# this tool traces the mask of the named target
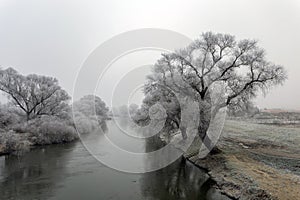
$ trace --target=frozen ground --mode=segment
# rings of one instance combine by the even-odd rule
[[[216,185],[222,192],[235,199],[292,199],[300,199],[300,126],[284,126],[260,124],[258,120],[239,120],[227,120],[223,132],[218,144],[221,153],[211,155],[201,160],[196,157],[196,148],[191,148],[186,156],[197,165],[208,170],[211,177],[216,181]],[[195,146],[199,145],[199,141],[195,141]]]

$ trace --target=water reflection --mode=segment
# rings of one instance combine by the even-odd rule
[[[177,161],[169,166],[163,169],[159,170],[155,172],[144,174],[141,183],[142,192],[144,197],[151,199],[168,199],[172,200],[183,199],[206,199],[206,193],[209,187],[206,187],[209,182],[209,177],[203,172],[193,166],[189,163],[185,163],[181,161]]]
[[[226,199],[211,188],[207,174],[189,163],[178,160],[171,165],[158,171],[144,174],[131,174],[119,172],[104,166],[91,156],[79,141],[75,143],[60,145],[53,145],[37,148],[25,154],[21,157],[12,156],[0,157],[0,199],[64,199],[87,199],[91,200],[95,199],[128,199],[132,200],[151,199],[215,199]],[[107,134],[111,134],[113,138],[124,145],[127,144],[119,134],[113,133],[117,129],[113,123],[107,123]],[[151,138],[145,145],[138,147],[148,151],[156,149],[161,145],[157,139]],[[105,145],[99,147],[102,153],[108,152]],[[121,157],[117,160],[132,162],[127,158]],[[128,143],[128,148],[132,148],[133,143]]]
[[[141,188],[143,197],[147,199],[166,199],[170,200],[187,199],[197,199],[208,200],[212,199],[217,200],[224,200],[229,198],[220,194],[212,187],[213,183],[207,174],[184,159],[181,158],[176,161],[170,165],[160,170],[153,172],[144,174],[141,179]],[[165,145],[158,137],[153,137],[148,139],[145,146],[147,152],[155,150]],[[169,154],[173,152],[170,150]],[[155,165],[157,163],[151,163]]]
[[[47,146],[35,149],[30,152],[20,156],[15,156],[15,155],[0,157],[1,161],[0,170],[0,197],[4,199],[30,199],[33,194],[40,194],[41,196],[52,196],[51,190],[56,187],[60,180],[65,178],[65,167],[71,158],[73,148],[75,144],[74,143],[63,146],[59,145]]]

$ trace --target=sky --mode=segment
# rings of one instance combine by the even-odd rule
[[[260,46],[266,50],[268,60],[286,67],[289,78],[283,85],[272,89],[266,96],[260,95],[255,101],[260,108],[273,108],[300,109],[300,77],[299,57],[300,49],[300,0],[294,0],[171,0],[109,0],[92,1],[32,0],[21,1],[11,0],[0,0],[0,64],[1,68],[12,67],[24,74],[36,73],[56,77],[59,81],[61,86],[71,94],[79,69],[91,52],[101,44],[114,36],[127,31],[143,28],[156,28],[172,30],[187,36],[192,39],[196,39],[202,32],[209,31],[234,34],[238,39],[250,38],[258,39]],[[121,65],[129,68],[133,58],[117,62],[114,67]],[[150,64],[157,58],[155,52],[151,58],[144,64]],[[109,98],[104,92],[102,97],[106,102]],[[137,94],[136,99],[141,98],[141,94]],[[117,80],[112,78],[111,84]],[[119,77],[114,75],[112,70],[112,77]]]

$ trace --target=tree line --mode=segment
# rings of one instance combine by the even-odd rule
[[[103,123],[107,116],[108,109],[103,101],[97,96],[91,95],[87,95],[70,105],[70,97],[66,91],[62,89],[56,78],[36,74],[22,75],[12,68],[0,69],[0,89],[8,98],[8,103],[0,106],[0,153],[7,153],[28,147],[32,145],[41,145],[48,144],[69,142],[78,138],[76,129],[81,133],[87,133],[96,128],[99,124]]]
[[[155,64],[144,85],[144,97],[142,107],[131,106],[129,111],[121,107],[117,116],[127,116],[129,112],[136,122],[142,125],[149,123],[153,117],[165,118],[166,122],[162,132],[167,133],[177,130],[181,132],[183,139],[186,137],[187,123],[182,121],[182,111],[184,106],[192,102],[197,104],[199,120],[195,120],[198,135],[202,141],[207,137],[205,145],[210,148],[211,142],[207,134],[211,121],[221,109],[228,107],[235,112],[242,108],[250,108],[252,99],[261,91],[266,92],[275,85],[283,84],[287,77],[285,69],[280,65],[275,64],[267,60],[265,50],[258,45],[258,41],[250,39],[237,40],[234,36],[228,34],[205,32],[188,46],[170,53],[162,54],[160,59]],[[76,139],[74,132],[75,128],[69,103],[70,97],[59,85],[57,79],[50,77],[33,74],[27,75],[22,75],[12,68],[0,69],[0,89],[8,96],[13,112],[6,112],[7,108],[1,107],[0,113],[2,134],[9,129],[16,132],[35,132],[31,138],[30,142],[38,144],[62,142]],[[81,132],[89,132],[106,118],[108,109],[103,101],[98,96],[88,95],[73,104],[74,119]],[[51,139],[52,135],[47,133],[49,123],[55,127],[68,127],[68,131],[60,130],[65,133],[64,139]],[[222,85],[221,97],[216,107],[212,96],[218,85]],[[16,119],[5,117],[7,113],[15,115]],[[48,138],[46,141],[33,142],[41,138]],[[38,135],[44,132],[43,136]],[[184,105],[181,101],[185,101]]]

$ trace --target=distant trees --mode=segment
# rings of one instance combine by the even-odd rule
[[[131,116],[131,118],[135,116],[139,109],[139,106],[136,104],[130,104],[129,106],[125,105],[124,105],[117,107],[113,107],[112,110],[112,114],[116,117],[130,118]]]
[[[133,103],[134,104],[130,104],[128,108],[128,112],[130,116],[134,116],[137,112],[139,108],[139,106],[138,105]]]
[[[211,92],[215,84],[221,83],[225,85],[224,92],[225,96],[223,102],[219,104],[216,110],[228,106],[235,106],[240,105],[256,96],[259,90],[267,91],[271,86],[275,85],[282,84],[286,78],[286,73],[283,67],[272,63],[266,60],[265,51],[257,45],[257,41],[248,39],[241,40],[237,41],[233,35],[207,32],[202,34],[200,38],[194,41],[188,46],[173,53],[163,54],[154,66],[153,71],[148,77],[144,89],[145,97],[143,105],[138,114],[141,119],[145,120],[145,115],[147,115],[151,106],[158,102],[162,104],[166,110],[167,114],[167,124],[172,128],[179,128],[181,118],[180,115],[181,111],[178,96],[191,98],[198,103],[200,110],[199,135],[202,140],[206,137],[206,132],[209,126],[210,121],[216,112],[211,112],[212,104],[210,96]],[[209,141],[206,145],[210,145]]]
[[[118,107],[113,107],[112,110],[112,115],[115,117],[119,117],[128,118],[129,114],[128,111],[128,107],[127,105],[123,105]]]
[[[109,110],[106,106],[105,102],[99,97],[94,95],[87,95],[77,100],[79,101],[74,102],[73,107],[74,111],[77,111],[82,113],[87,116],[94,116],[96,115],[98,117],[105,118],[107,117],[107,113]]]
[[[80,134],[81,133],[89,133],[91,132],[101,125],[108,116],[107,114],[109,110],[106,106],[105,102],[101,100],[101,98],[97,96],[93,95],[86,95],[77,101],[73,103],[73,114],[76,127]]]
[[[27,120],[33,119],[38,116],[46,115],[55,116],[60,116],[67,113],[68,106],[67,102],[70,98],[66,91],[63,90],[58,84],[57,79],[50,77],[32,74],[25,76],[20,74],[12,68],[8,68],[4,70],[0,68],[0,90],[6,93],[13,103],[25,113]]]

